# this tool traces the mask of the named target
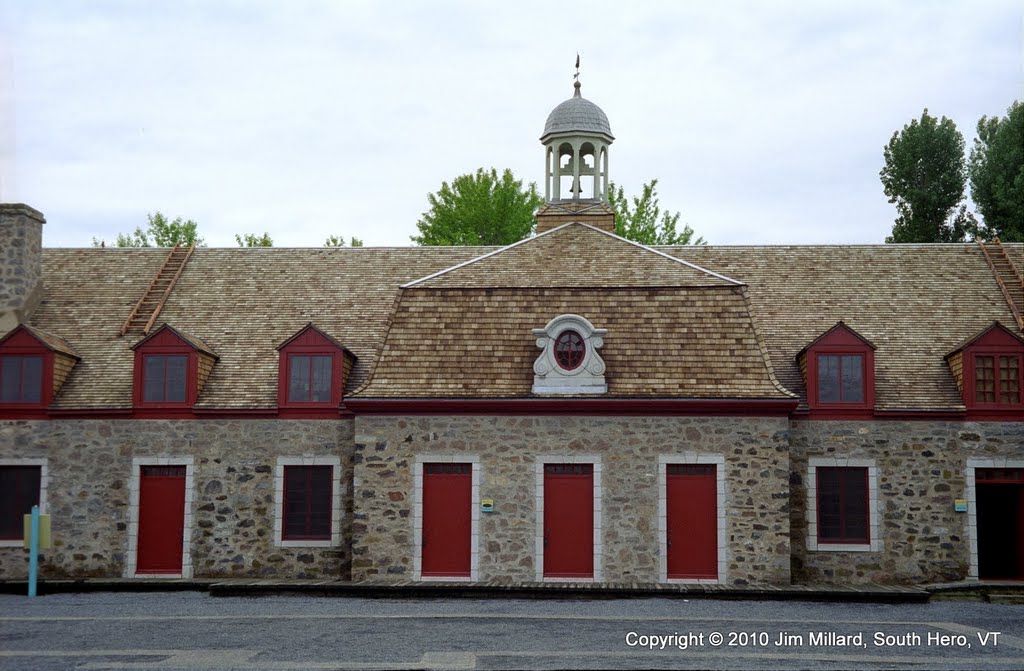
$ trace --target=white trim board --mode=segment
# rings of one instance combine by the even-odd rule
[[[475,582],[479,580],[480,522],[480,491],[481,469],[478,455],[452,454],[421,454],[416,456],[413,471],[413,512],[412,516],[413,560],[413,579],[421,581],[462,582]],[[425,463],[469,463],[471,467],[471,487],[470,576],[422,576],[423,472]]]
[[[188,578],[192,577],[193,571],[191,556],[191,539],[193,523],[193,511],[195,498],[194,483],[194,462],[193,457],[156,456],[158,457],[135,457],[132,461],[132,469],[129,481],[129,512],[127,550],[125,561],[124,577],[145,579],[175,577]],[[139,527],[139,516],[141,473],[141,466],[182,466],[186,467],[184,501],[184,517],[182,547],[182,570],[180,574],[136,574]]]

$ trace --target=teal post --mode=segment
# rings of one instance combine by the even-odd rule
[[[39,541],[40,513],[38,505],[34,505],[31,510],[30,545],[28,597],[36,597],[37,591]]]

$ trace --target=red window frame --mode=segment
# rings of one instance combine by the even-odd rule
[[[3,376],[2,360],[12,357],[18,358],[29,357],[42,357],[40,388],[40,396],[38,401],[3,401],[0,394],[0,413],[12,410],[11,417],[33,417],[51,404],[53,397],[54,352],[23,326],[19,326],[0,340],[0,376]]]
[[[198,395],[198,354],[195,348],[176,334],[172,328],[164,328],[157,332],[147,341],[142,342],[135,350],[134,380],[133,389],[133,402],[136,407],[148,409],[183,409],[192,407],[195,403]],[[146,373],[145,366],[147,358],[155,356],[186,356],[185,392],[184,399],[180,401],[168,401],[164,393],[164,400],[146,401],[145,394]],[[166,384],[166,367],[165,369],[165,386]]]
[[[281,541],[332,541],[333,520],[334,468],[330,465],[305,466],[301,465],[285,465],[283,476],[283,488],[281,516]],[[300,529],[294,526],[295,513],[299,514],[301,520]],[[326,492],[316,490],[317,487],[322,487],[326,482],[327,488]],[[324,529],[315,528],[318,521]],[[291,511],[290,506],[297,510]]]
[[[343,398],[345,350],[311,323],[302,329],[279,347],[279,369],[278,400],[279,410],[285,415],[293,417],[336,417]],[[290,395],[290,388],[293,360],[297,356],[331,356],[329,399],[325,401],[293,400]],[[310,392],[312,388],[312,374],[310,380]]]
[[[840,322],[806,348],[806,383],[807,403],[810,410],[810,416],[827,419],[832,418],[869,418],[873,415],[875,403],[875,363],[873,346],[847,326]],[[862,365],[863,397],[861,401],[824,401],[819,398],[819,357],[823,356],[840,356],[840,367],[843,356],[858,355],[862,357]]]
[[[869,471],[868,467],[818,466],[816,470],[816,479],[817,541],[820,546],[833,544],[866,545],[871,543],[871,509]],[[839,476],[836,483],[838,491],[833,494],[838,497],[839,537],[823,537],[823,496],[833,495],[825,486],[826,476],[833,473]],[[852,536],[848,529],[852,496],[859,494],[851,488],[855,479],[863,483],[864,536]]]
[[[0,465],[0,540],[9,541],[23,541],[23,515],[30,513],[32,506],[40,504],[42,476],[42,467],[38,465]]]

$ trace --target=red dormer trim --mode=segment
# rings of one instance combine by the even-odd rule
[[[355,358],[342,344],[309,322],[304,328],[278,346],[279,363],[278,400],[280,416],[294,418],[332,418],[338,416],[343,394],[345,363],[345,356]],[[312,385],[311,368],[312,357],[328,357],[330,361],[330,392],[328,400],[304,400],[290,397],[290,382],[293,372],[298,373],[298,366],[302,366]]]
[[[1014,333],[998,322],[994,322],[977,336],[966,343],[948,356],[955,354],[961,350],[963,354],[963,400],[967,410],[967,420],[985,419],[994,420],[1019,421],[1024,420],[1024,339]],[[978,401],[977,379],[979,360],[982,356],[994,364],[994,402]],[[1016,376],[1016,402],[1004,402],[1001,397],[1001,368],[1007,360],[1016,360],[1015,372]]]
[[[40,357],[42,361],[40,376],[40,396],[38,402],[3,402],[0,396],[0,416],[25,419],[46,417],[44,410],[52,403],[54,393],[53,388],[54,377],[53,373],[54,361],[53,350],[34,335],[23,325],[19,325],[0,340],[0,385],[3,381],[3,360],[9,358]]]
[[[134,346],[133,403],[137,411],[157,410],[157,416],[176,416],[177,412],[165,412],[191,409],[198,397],[198,350],[181,334],[173,328],[165,324]],[[149,357],[170,357],[173,356],[187,356],[184,401],[145,401],[146,363]]]
[[[875,401],[875,345],[841,321],[798,353],[798,360],[806,355],[806,383],[809,418],[852,418],[873,416]],[[838,357],[840,381],[852,373],[847,366],[855,355],[860,357],[860,374],[862,390],[861,400],[826,400],[821,397],[818,389],[824,361],[837,362],[830,357]]]

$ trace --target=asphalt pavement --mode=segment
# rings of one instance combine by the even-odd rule
[[[895,605],[889,604],[661,599],[583,600],[465,599],[372,599],[277,596],[253,598],[213,597],[201,592],[58,594],[34,598],[0,594],[0,671],[27,669],[297,670],[320,669],[841,669],[1024,670],[1024,606],[954,601]]]

